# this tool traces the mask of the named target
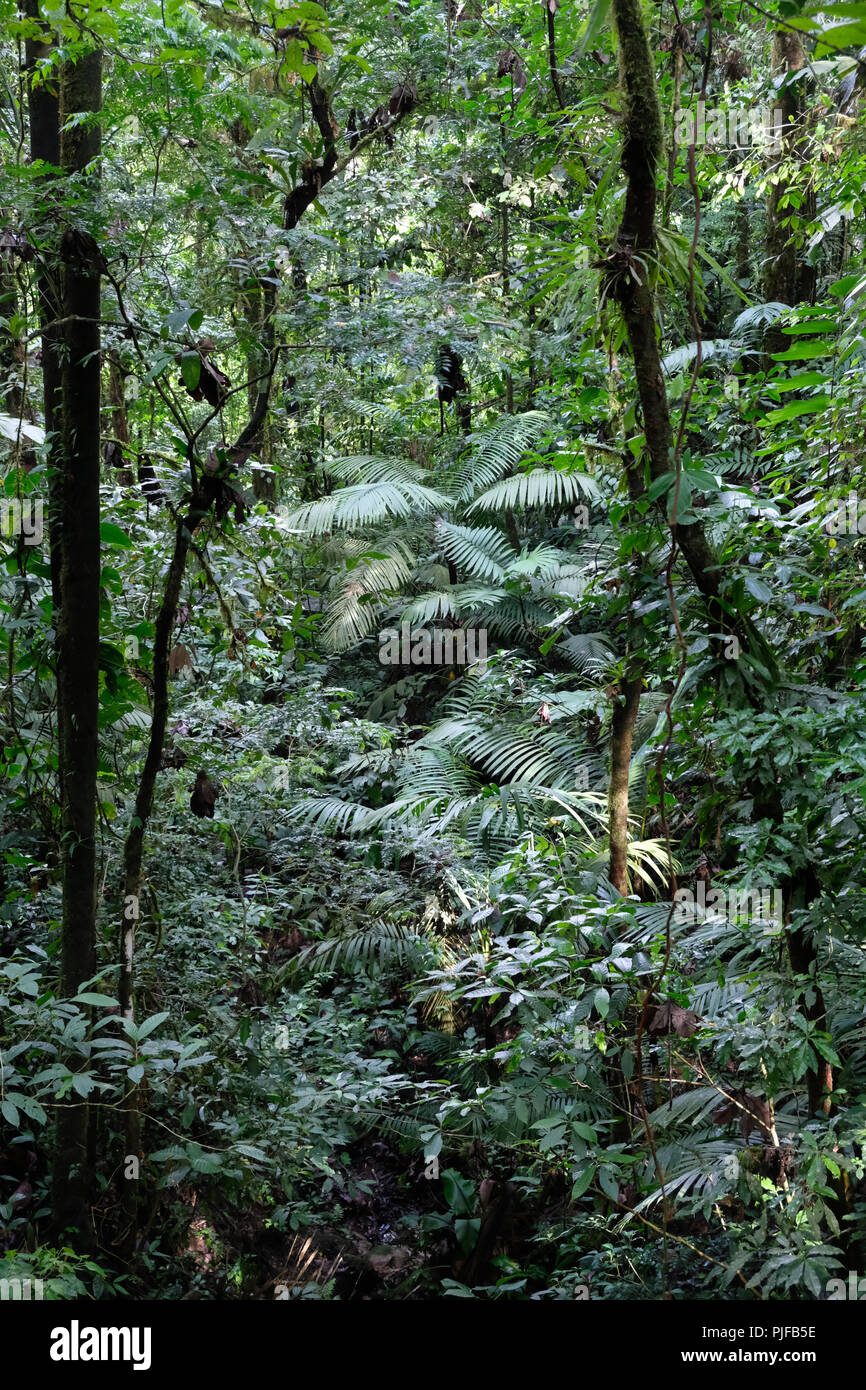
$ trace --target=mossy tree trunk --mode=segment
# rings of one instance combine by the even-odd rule
[[[101,107],[102,56],[96,48],[60,65],[56,82],[37,79],[37,63],[51,53],[52,35],[46,27],[43,41],[29,40],[26,52],[32,156],[63,172],[39,181],[43,199],[39,220],[42,241],[37,277],[43,333],[43,367],[46,428],[54,434],[48,472],[52,583],[54,609],[61,837],[62,913],[61,988],[65,996],[74,996],[95,971],[96,861],[96,795],[98,748],[100,565],[100,273],[103,259],[90,229],[67,215],[61,235],[53,201],[54,190],[74,180],[79,194],[78,207],[93,208],[98,191],[101,132],[97,117]],[[72,1100],[58,1109],[52,1214],[57,1232],[76,1231],[79,1245],[89,1245],[88,1106]],[[74,1071],[87,1060],[83,1049],[68,1060]],[[41,19],[37,0],[28,0],[27,17]]]

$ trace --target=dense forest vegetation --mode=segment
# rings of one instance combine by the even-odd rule
[[[789,0],[325,0],[0,0],[0,751],[0,1277],[4,1296],[70,1300],[397,1300],[793,1302],[851,1299],[866,1265],[866,574],[866,491],[860,491],[866,390],[866,5]]]

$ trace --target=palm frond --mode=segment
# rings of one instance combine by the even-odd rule
[[[326,497],[305,505],[295,511],[288,519],[288,525],[313,534],[320,534],[336,528],[354,529],[384,522],[390,517],[405,518],[411,515],[448,510],[452,505],[451,500],[441,492],[405,478],[393,479],[345,487]]]
[[[438,521],[435,528],[437,541],[448,558],[474,578],[494,583],[503,583],[508,566],[516,559],[510,543],[495,527],[475,528]]]
[[[388,597],[398,594],[411,578],[415,557],[404,542],[393,539],[384,551],[366,556],[339,579],[339,590],[330,600],[322,633],[323,646],[328,650],[343,651],[361,641],[374,629]]]
[[[423,959],[427,933],[400,923],[377,920],[372,923],[327,939],[305,948],[291,963],[291,975],[308,972],[313,974],[336,969],[362,967],[368,970],[375,965],[381,968],[399,965],[419,965]]]
[[[487,487],[517,466],[527,452],[535,448],[552,422],[546,412],[530,411],[522,414],[505,416],[495,426],[474,436],[472,452],[463,460],[455,479],[456,495],[459,501],[466,501],[481,487]]]
[[[512,556],[508,569],[509,577],[526,576],[536,577],[541,582],[550,579],[559,573],[565,560],[565,553],[550,545],[540,545],[516,558]]]
[[[498,782],[545,782],[555,786],[564,775],[569,786],[575,785],[575,771],[581,758],[572,741],[551,735],[546,729],[533,738],[518,734],[513,728],[503,727],[490,729],[467,720],[451,720],[438,723],[415,746],[432,747],[444,744],[455,749],[480,767],[485,774]],[[562,768],[564,755],[567,759],[566,769]]]
[[[401,612],[401,620],[414,624],[426,624],[432,621],[457,616],[459,612],[459,596],[452,590],[447,591],[435,590],[418,597],[407,603]]]
[[[554,506],[574,502],[581,498],[597,499],[599,495],[598,485],[589,475],[578,471],[568,472],[542,467],[534,467],[526,471],[502,480],[482,492],[467,509],[469,514],[481,511],[502,511],[519,507],[533,507]]]
[[[601,675],[610,665],[614,658],[613,648],[608,637],[604,633],[597,632],[570,635],[557,642],[556,650],[563,655],[580,674],[591,678]]]
[[[384,455],[352,455],[329,461],[325,466],[325,471],[332,476],[349,483],[364,484],[391,482],[399,486],[404,483],[423,484],[428,475],[426,471],[407,460]]]
[[[764,303],[751,305],[740,313],[735,320],[731,330],[731,338],[737,338],[748,339],[756,335],[760,338],[762,329],[767,325],[774,322],[783,314],[789,311],[790,306],[779,301],[770,301]]]

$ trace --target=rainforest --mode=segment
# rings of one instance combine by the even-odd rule
[[[856,1299],[866,1264],[866,451],[866,4],[789,0],[0,0],[0,1301],[86,1304],[80,1323],[136,1303],[677,1303],[730,1338],[736,1314],[810,1326],[818,1304]]]

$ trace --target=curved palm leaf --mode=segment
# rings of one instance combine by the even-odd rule
[[[288,524],[313,534],[320,534],[335,528],[358,528],[384,522],[390,517],[404,518],[416,513],[448,510],[453,503],[444,493],[405,478],[393,479],[345,487],[327,497],[302,506],[289,517]]]
[[[587,473],[559,471],[553,468],[535,467],[498,482],[482,492],[467,509],[468,514],[480,511],[499,511],[521,507],[542,507],[574,502],[583,497],[595,499],[599,496],[598,486]]]
[[[525,454],[537,446],[546,430],[550,428],[551,418],[544,412],[530,411],[522,414],[506,416],[493,427],[474,436],[472,453],[462,463],[455,479],[456,494],[459,501],[466,501],[481,487],[487,487],[517,466]]]
[[[436,538],[447,557],[473,577],[494,583],[500,583],[504,580],[507,568],[514,560],[514,550],[500,531],[493,527],[475,528],[448,523],[440,520],[436,524],[435,530]]]

